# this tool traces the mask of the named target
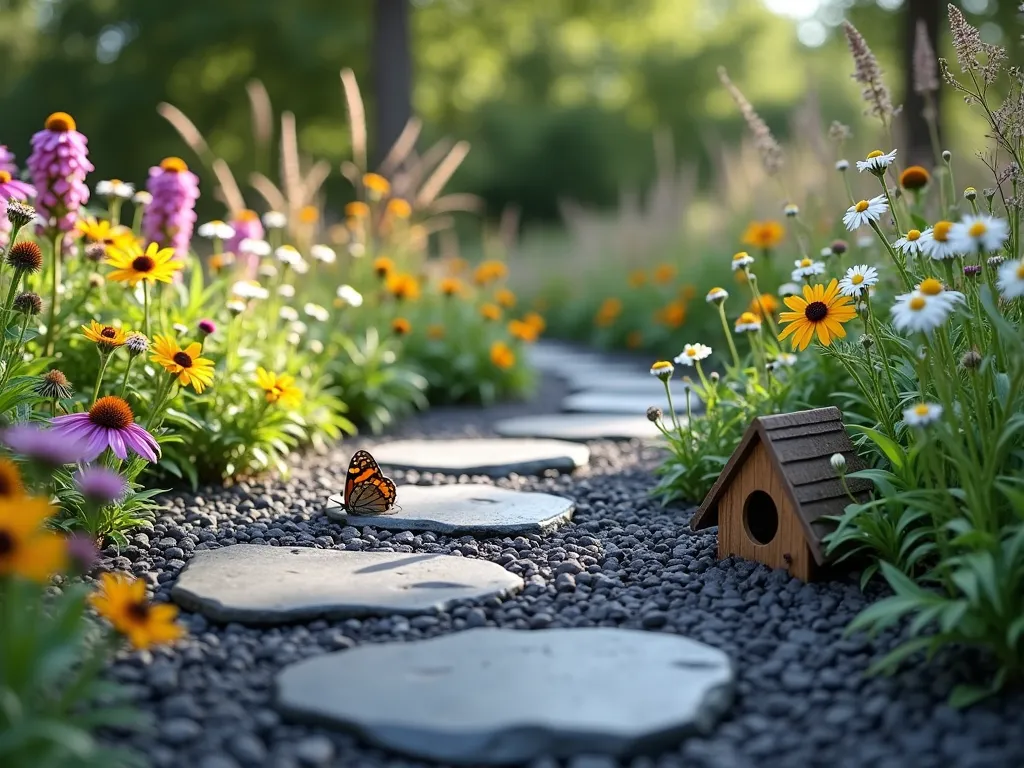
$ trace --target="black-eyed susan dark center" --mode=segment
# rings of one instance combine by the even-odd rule
[[[828,307],[824,302],[818,301],[810,302],[805,309],[805,317],[810,321],[815,323],[820,322],[826,318],[828,314]]]
[[[120,397],[114,396],[108,396],[98,399],[89,412],[90,421],[95,425],[110,429],[122,430],[134,423],[134,416],[128,403]]]
[[[138,624],[145,625],[150,616],[151,609],[149,605],[143,601],[129,603],[126,607],[126,614],[130,620]]]
[[[116,329],[110,326],[106,326],[100,331],[100,336],[106,339],[116,339],[118,334]]]
[[[0,558],[7,556],[15,549],[15,543],[13,537],[6,531],[0,530]]]
[[[133,270],[137,272],[147,273],[153,270],[155,263],[151,257],[146,255],[140,255],[133,260],[132,265]]]
[[[178,351],[172,358],[175,363],[183,368],[190,368],[193,364],[193,360],[188,354],[183,351]]]

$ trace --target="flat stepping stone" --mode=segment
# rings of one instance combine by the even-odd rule
[[[459,601],[510,595],[523,587],[522,579],[494,563],[476,559],[444,555],[345,551],[238,544],[214,550],[196,552],[172,588],[172,599],[187,610],[197,611],[213,621],[265,625],[317,619],[338,619],[399,614],[410,615],[447,610]]]
[[[640,395],[648,394],[656,397],[663,396],[664,388],[660,381],[651,376],[646,372],[641,373],[613,374],[597,377],[591,380],[575,380],[566,382],[570,392],[585,391],[598,391]],[[682,398],[685,390],[682,381],[675,380],[670,383],[671,390],[674,398]]]
[[[276,705],[287,715],[298,720],[342,727],[375,745],[421,759],[461,765],[497,765],[527,762],[542,756],[609,755],[621,758],[639,753],[672,748],[689,735],[709,733],[732,703],[736,678],[728,657],[722,651],[676,635],[609,628],[561,629],[527,631],[479,628],[419,641],[367,645],[302,661],[283,669],[276,678]]]
[[[658,406],[668,413],[668,402],[663,388],[653,388],[649,394],[624,392],[609,392],[601,390],[584,391],[569,395],[562,400],[562,407],[564,411],[594,414],[609,414],[632,415],[645,421],[647,409],[651,406]],[[673,391],[673,402],[680,417],[685,418],[685,401],[681,395],[678,399]],[[703,405],[696,396],[691,395],[691,405],[694,413],[698,408],[703,409]]]
[[[575,502],[570,499],[545,493],[519,492],[482,484],[448,484],[435,486],[403,485],[397,488],[397,503],[400,508],[394,514],[385,516],[349,515],[344,511],[342,494],[330,496],[325,512],[328,516],[344,524],[402,531],[428,531],[446,534],[511,534],[544,533],[569,522],[575,510]]]
[[[481,475],[498,478],[514,473],[527,475],[538,474],[550,469],[568,473],[589,463],[591,451],[585,446],[565,441],[538,439],[453,439],[449,440],[404,440],[381,445],[375,449],[374,455],[379,463],[393,468],[435,473]]]
[[[655,425],[647,420],[645,412],[641,415],[624,415],[564,413],[523,416],[500,420],[494,423],[493,428],[497,434],[510,437],[545,437],[576,441],[603,440],[655,439],[661,436]]]

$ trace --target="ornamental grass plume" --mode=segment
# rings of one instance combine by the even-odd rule
[[[32,152],[26,161],[38,194],[35,203],[36,211],[50,229],[62,232],[70,232],[74,227],[79,209],[88,202],[90,193],[85,181],[87,174],[95,169],[88,159],[88,139],[78,131],[74,119],[66,113],[57,112],[50,115],[43,130],[36,133],[31,140]]]
[[[892,104],[889,91],[882,79],[883,72],[875,56],[859,31],[849,21],[843,21],[843,28],[849,48],[854,60],[855,70],[852,76],[862,87],[862,98],[868,106],[864,114],[878,117],[887,128],[897,111]]]
[[[784,160],[783,151],[769,128],[740,90],[731,81],[725,68],[719,66],[718,75],[721,82],[733,98],[754,138],[756,147],[761,156],[763,166],[769,175],[774,175],[782,168]]]
[[[912,70],[914,91],[921,96],[939,91],[939,82],[938,61],[927,30],[927,25],[923,19],[918,19],[915,32],[915,43],[913,55]]]
[[[197,217],[194,208],[200,194],[198,177],[190,171],[184,161],[176,157],[167,157],[157,166],[150,168],[147,189],[152,196],[152,201],[145,209],[142,221],[142,230],[145,238],[165,248],[173,248],[177,257],[186,256]]]

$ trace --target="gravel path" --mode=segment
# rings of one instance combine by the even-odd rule
[[[737,704],[709,739],[692,739],[672,752],[632,760],[631,768],[703,767],[1020,768],[1024,763],[1024,695],[1018,692],[958,713],[943,704],[962,660],[929,667],[918,661],[894,678],[865,678],[865,669],[894,645],[895,636],[843,638],[844,626],[868,601],[853,581],[806,585],[752,563],[715,560],[715,532],[695,534],[688,529],[689,509],[662,509],[646,497],[657,452],[628,443],[595,442],[591,466],[574,476],[514,477],[497,482],[504,487],[562,493],[578,499],[576,521],[548,536],[480,539],[346,527],[329,520],[321,510],[355,447],[373,447],[373,441],[351,441],[329,456],[304,459],[289,480],[169,495],[169,511],[116,558],[105,558],[100,567],[129,570],[150,581],[162,599],[194,550],[247,542],[357,550],[446,553],[495,561],[526,579],[526,589],[513,599],[463,607],[446,615],[315,622],[271,629],[211,625],[199,615],[184,614],[191,635],[172,650],[126,654],[110,667],[110,676],[132,686],[139,707],[156,715],[156,732],[127,738],[158,767],[220,768],[330,766],[349,768],[397,768],[424,764],[369,748],[344,734],[282,722],[271,706],[271,679],[286,663],[363,643],[422,638],[482,625],[518,628],[613,626],[683,634],[727,651],[738,666]],[[533,403],[492,408],[434,410],[399,430],[402,437],[489,435],[488,424],[507,415],[555,411],[562,388],[547,379]],[[440,484],[459,481],[453,477],[394,473],[397,481]],[[617,762],[584,755],[566,763],[573,768],[613,768]],[[601,680],[593,680],[593,696],[602,696]],[[558,766],[557,761],[537,761],[535,768]]]

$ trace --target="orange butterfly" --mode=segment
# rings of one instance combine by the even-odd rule
[[[352,458],[347,473],[344,491],[344,507],[349,515],[382,515],[393,514],[397,493],[395,482],[384,475],[375,459],[366,450],[358,450]]]

